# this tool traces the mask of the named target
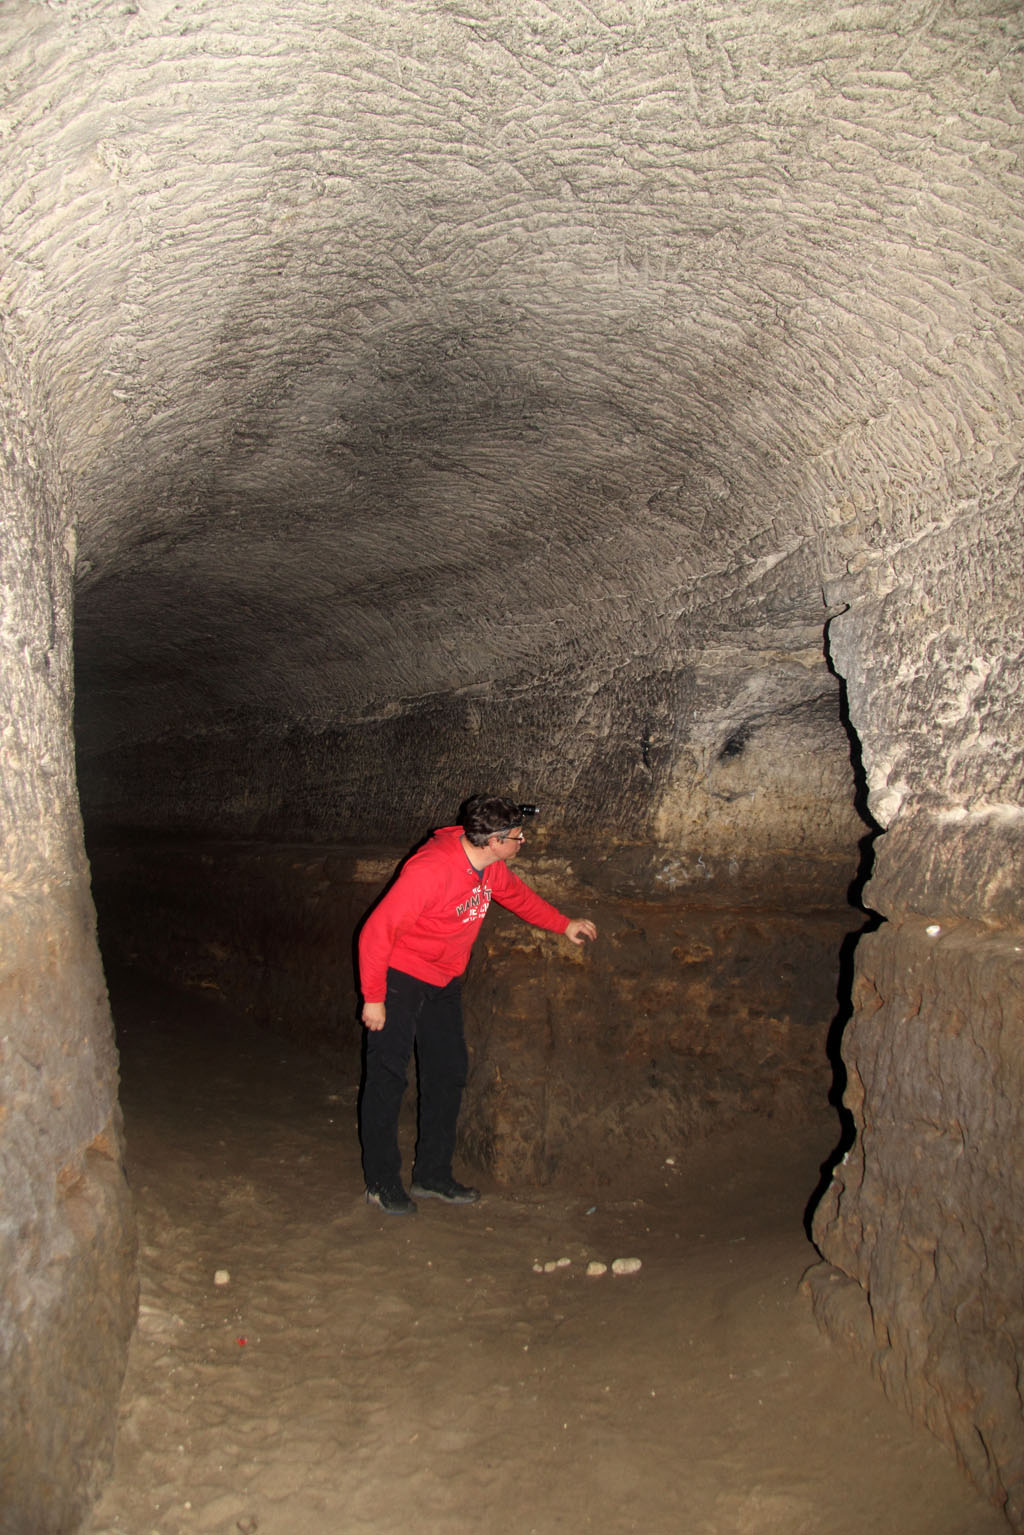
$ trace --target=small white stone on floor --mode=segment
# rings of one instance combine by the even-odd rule
[[[938,924],[927,925],[926,932],[930,937],[937,937],[941,932],[941,926]]]
[[[533,1271],[538,1274],[544,1272],[544,1265],[538,1261],[533,1264]]]
[[[629,1275],[639,1272],[642,1266],[642,1261],[638,1258],[618,1258],[613,1261],[612,1266],[613,1275]]]
[[[214,1275],[214,1283],[218,1286],[226,1286],[230,1281],[230,1275],[228,1269],[217,1269]]]
[[[591,1260],[588,1264],[586,1272],[587,1276],[592,1277],[597,1277],[603,1275],[607,1272],[608,1266],[606,1263],[596,1260]]]
[[[567,1257],[563,1257],[556,1261],[556,1268],[562,1268],[571,1266],[571,1258]]]
[[[553,1260],[550,1260],[544,1263],[544,1273],[551,1273],[555,1272],[558,1266],[557,1262]]]

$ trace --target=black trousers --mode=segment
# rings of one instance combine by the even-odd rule
[[[401,1180],[401,1157],[398,1142],[399,1115],[407,1084],[408,1068],[415,1045],[419,1087],[419,1114],[413,1180],[429,1184],[451,1179],[457,1123],[468,1067],[461,1003],[461,977],[441,988],[391,968],[387,974],[386,1021],[381,1031],[366,1031],[365,1066],[360,1106],[360,1126],[366,1187],[375,1191]]]

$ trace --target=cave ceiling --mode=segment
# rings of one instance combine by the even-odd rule
[[[1020,300],[1008,264],[1005,213],[993,192],[1020,124],[1020,17],[1016,4],[814,6],[799,0],[452,3],[66,3],[5,6],[2,129],[10,191],[4,223],[6,342],[36,377],[78,523],[78,654],[97,739],[248,709],[324,723],[437,693],[521,687],[540,674],[611,674],[626,656],[663,666],[692,647],[793,652],[818,644],[827,608],[826,575],[865,562],[894,476],[928,478],[938,449],[966,428],[947,400],[950,348],[961,344],[960,378],[985,366],[970,338],[996,335]]]

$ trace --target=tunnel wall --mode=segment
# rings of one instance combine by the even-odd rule
[[[849,690],[851,717],[862,744],[872,812],[881,828],[865,899],[886,921],[858,944],[852,1015],[842,1046],[848,1081],[845,1099],[857,1136],[814,1217],[815,1240],[826,1261],[807,1278],[817,1313],[828,1330],[866,1356],[888,1392],[953,1447],[962,1464],[1018,1530],[1024,1528],[1024,1317],[1019,1279],[1024,1269],[1024,929],[1020,900],[1024,855],[1022,636],[1019,576],[1024,556],[1019,468],[988,493],[873,566],[845,614],[831,625],[832,654]],[[951,475],[962,474],[967,455],[951,461]]]
[[[559,1183],[572,1187],[598,1189],[636,1182],[688,1147],[744,1121],[797,1126],[826,1121],[831,1074],[824,1041],[836,1007],[836,961],[852,912],[696,906],[690,900],[585,899],[585,911],[598,923],[599,942],[583,952],[500,913],[482,941],[483,951],[465,1002],[474,1047],[461,1133],[464,1155],[512,1185]],[[551,868],[539,884],[555,900],[567,883]]]
[[[116,1065],[74,780],[71,717],[70,590],[73,540],[39,405],[4,355],[0,383],[0,591],[0,719],[4,742],[0,821],[3,867],[0,889],[0,993],[3,999],[4,1104],[0,1116],[0,1529],[7,1535],[60,1535],[78,1526],[111,1453],[118,1396],[135,1305],[133,1213],[122,1169]]]

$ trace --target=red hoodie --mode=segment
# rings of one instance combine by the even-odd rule
[[[501,860],[479,872],[473,869],[461,845],[463,827],[453,826],[435,830],[427,844],[409,858],[396,880],[371,913],[361,931],[358,947],[361,987],[365,1002],[384,1002],[386,994],[386,971],[391,967],[440,987],[463,973],[492,898],[532,925],[563,934],[571,920],[525,885]]]

